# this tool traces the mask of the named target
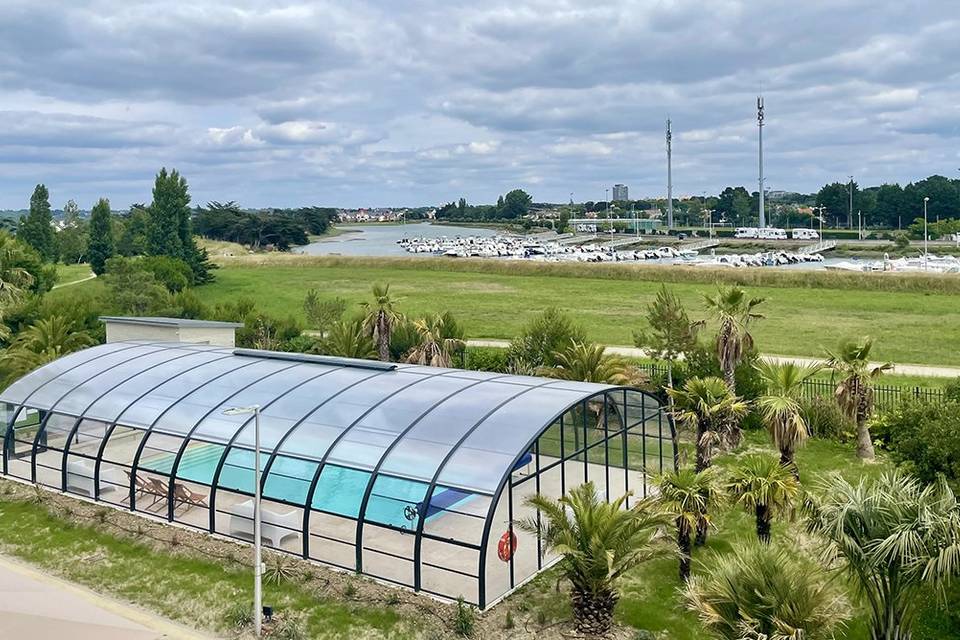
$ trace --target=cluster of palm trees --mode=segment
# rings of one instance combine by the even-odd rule
[[[451,313],[429,314],[421,318],[410,319],[398,310],[400,299],[391,295],[389,285],[375,284],[372,288],[372,300],[362,303],[362,313],[333,322],[323,333],[313,350],[329,355],[354,358],[377,358],[383,361],[401,359],[407,362],[438,367],[450,367],[457,354],[462,353],[466,346],[462,330]]]

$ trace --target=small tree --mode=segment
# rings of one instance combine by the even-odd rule
[[[93,272],[99,276],[106,271],[106,261],[115,255],[112,218],[109,201],[102,197],[92,209],[90,222],[88,258]]]
[[[726,487],[729,494],[740,504],[755,513],[757,538],[761,543],[770,543],[771,525],[774,515],[788,512],[793,506],[801,491],[799,482],[790,470],[779,463],[774,457],[761,454],[755,454],[747,456],[734,467]]]
[[[807,505],[809,531],[820,536],[830,544],[824,550],[824,561],[832,563],[840,559],[849,578],[857,585],[870,614],[870,640],[909,640],[917,615],[927,604],[925,593],[931,588],[942,597],[949,580],[960,574],[960,508],[954,494],[943,479],[931,484],[924,484],[898,471],[884,473],[874,481],[861,477],[856,485],[837,474],[822,480]]]
[[[680,557],[679,574],[680,580],[687,581],[690,575],[692,544],[694,533],[698,528],[709,525],[711,507],[722,501],[723,497],[715,469],[706,469],[699,473],[688,467],[675,472],[662,475],[655,479],[655,484],[658,489],[657,502],[664,511],[673,516],[676,529],[676,539]]]
[[[573,341],[582,344],[587,343],[585,331],[566,314],[555,307],[549,307],[526,323],[517,337],[512,340],[509,349],[510,368],[519,373],[527,373],[534,372],[541,367],[553,367],[556,363],[556,355],[566,349]]]
[[[808,435],[808,426],[805,420],[800,402],[804,382],[817,373],[822,366],[802,366],[791,362],[781,363],[760,360],[753,365],[760,373],[766,387],[766,394],[756,400],[756,405],[775,445],[780,450],[780,463],[791,469],[799,480],[799,472],[794,459],[796,449],[803,444]]]
[[[451,315],[447,313],[429,315],[413,322],[418,336],[418,344],[410,351],[406,362],[437,367],[451,367],[453,354],[461,352],[467,346],[463,338],[463,333]]]
[[[54,315],[38,320],[20,333],[8,349],[0,357],[0,370],[3,374],[0,386],[5,386],[29,372],[64,355],[95,344],[93,339],[74,318],[62,315]]]
[[[55,231],[52,225],[52,216],[48,189],[42,184],[38,184],[31,197],[29,212],[25,217],[21,218],[17,233],[17,238],[33,247],[41,256],[45,262],[55,262],[58,256]]]
[[[390,361],[390,344],[391,334],[394,324],[402,320],[402,316],[395,306],[400,300],[391,297],[389,291],[390,285],[374,284],[372,290],[374,299],[372,303],[368,302],[363,303],[365,314],[365,326],[377,345],[378,353],[380,361]]]
[[[688,608],[697,614],[703,626],[720,638],[728,640],[760,639],[779,640],[832,640],[836,631],[851,617],[851,608],[842,587],[830,579],[818,565],[803,558],[795,551],[754,543],[737,545],[731,552],[715,553],[705,562],[704,574],[690,580],[683,592]]]
[[[697,334],[703,323],[699,321],[695,322],[690,320],[685,309],[677,296],[664,285],[662,285],[655,299],[647,308],[647,319],[650,326],[649,331],[634,333],[634,341],[636,346],[647,349],[652,358],[666,362],[667,366],[667,387],[673,387],[673,365],[680,357],[693,350],[697,345]]]
[[[326,333],[331,325],[341,320],[346,310],[347,304],[345,300],[339,297],[331,299],[321,299],[319,293],[316,289],[310,289],[306,294],[303,305],[308,324],[322,334]]]
[[[613,610],[619,598],[617,583],[624,573],[649,559],[662,555],[666,549],[660,542],[663,527],[669,523],[669,518],[648,501],[641,502],[631,509],[622,509],[628,493],[606,504],[599,496],[592,481],[572,489],[557,501],[539,494],[529,498],[526,505],[540,512],[541,518],[529,518],[519,523],[519,528],[537,535],[543,540],[543,553],[552,551],[561,555],[560,570],[571,583],[571,601],[576,627],[580,632],[603,635],[611,628]]]
[[[317,344],[317,348],[320,352],[330,355],[350,358],[373,359],[377,357],[377,352],[373,339],[365,329],[363,317],[356,318],[334,322],[324,336]]]
[[[869,358],[873,342],[871,338],[865,337],[857,341],[846,339],[842,341],[835,352],[827,351],[828,359],[827,366],[840,376],[835,392],[835,396],[840,407],[850,420],[856,423],[857,431],[857,455],[862,459],[875,459],[875,454],[868,423],[874,407],[873,388],[873,381],[894,366],[890,363],[885,363],[874,367],[870,365]]]
[[[631,368],[621,357],[605,354],[605,347],[594,343],[585,344],[572,341],[563,349],[554,355],[554,366],[539,368],[538,374],[561,379],[604,384],[629,384]]]
[[[675,416],[678,423],[694,432],[696,445],[696,471],[701,472],[712,464],[712,451],[716,443],[720,441],[722,431],[732,422],[739,419],[748,412],[749,405],[733,394],[723,380],[715,377],[700,378],[696,377],[688,379],[682,389],[667,389],[676,406]]]

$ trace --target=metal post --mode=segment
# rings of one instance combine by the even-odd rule
[[[848,187],[849,197],[848,222],[848,228],[852,228],[852,217],[853,195],[853,177],[852,174],[849,178],[849,183]]]
[[[667,118],[666,127],[667,168],[667,221],[668,229],[674,228],[674,215],[672,197],[672,138],[671,121]]]
[[[254,600],[254,621],[255,633],[256,637],[261,637],[262,615],[262,575],[263,567],[261,553],[261,508],[260,447],[261,443],[260,436],[260,408],[256,404],[253,408],[255,421],[255,458],[254,462],[255,470],[254,529],[255,569]]]
[[[929,200],[929,197],[924,197],[924,268],[925,272],[927,270],[928,260],[928,227],[927,208],[927,204]]]
[[[764,187],[763,164],[763,143],[762,132],[764,124],[764,105],[762,96],[758,96],[757,101],[757,113],[759,136],[759,224],[760,228],[766,228],[764,201]]]

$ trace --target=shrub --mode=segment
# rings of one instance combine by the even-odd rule
[[[855,427],[846,417],[832,397],[817,396],[812,398],[803,398],[800,402],[802,415],[810,430],[811,435],[818,438],[829,439],[845,442],[851,441],[855,435]]]
[[[946,400],[960,403],[960,376],[944,386],[944,395]]]
[[[471,637],[475,632],[476,615],[473,607],[465,603],[463,596],[457,599],[457,608],[453,623],[454,633],[461,637]]]
[[[570,316],[558,309],[552,307],[547,309],[527,323],[519,334],[511,343],[509,350],[510,368],[535,370],[541,367],[550,367],[556,364],[555,355],[567,348],[571,342],[586,343],[586,335],[584,329],[573,321]]]
[[[253,624],[252,604],[237,602],[232,605],[227,611],[224,617],[228,626],[235,629],[241,630],[247,628]]]
[[[909,399],[902,402],[877,417],[871,425],[871,431],[890,451],[892,459],[924,482],[933,482],[940,473],[955,487],[960,479],[960,402],[933,403],[915,399]]]
[[[316,289],[310,289],[304,300],[304,311],[309,325],[324,334],[332,324],[342,319],[347,307],[347,302],[338,296],[332,299],[321,299]]]
[[[193,271],[188,263],[179,259],[159,255],[142,257],[136,259],[139,267],[146,271],[152,273],[157,282],[163,285],[169,292],[174,293],[180,292],[194,283],[194,276]]]
[[[507,349],[491,347],[468,347],[466,350],[466,368],[471,370],[486,371],[500,373],[504,373],[508,371],[509,365],[509,353]]]

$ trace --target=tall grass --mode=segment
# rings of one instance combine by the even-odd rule
[[[362,268],[383,268],[398,270],[541,276],[565,278],[589,278],[613,280],[711,284],[715,283],[784,288],[831,289],[866,291],[915,292],[960,295],[960,277],[953,275],[914,273],[871,273],[801,270],[782,270],[770,268],[740,269],[612,263],[559,263],[507,260],[478,259],[410,258],[322,256],[306,256],[299,254],[272,253],[216,259],[221,263],[232,264],[316,268],[331,267]]]

